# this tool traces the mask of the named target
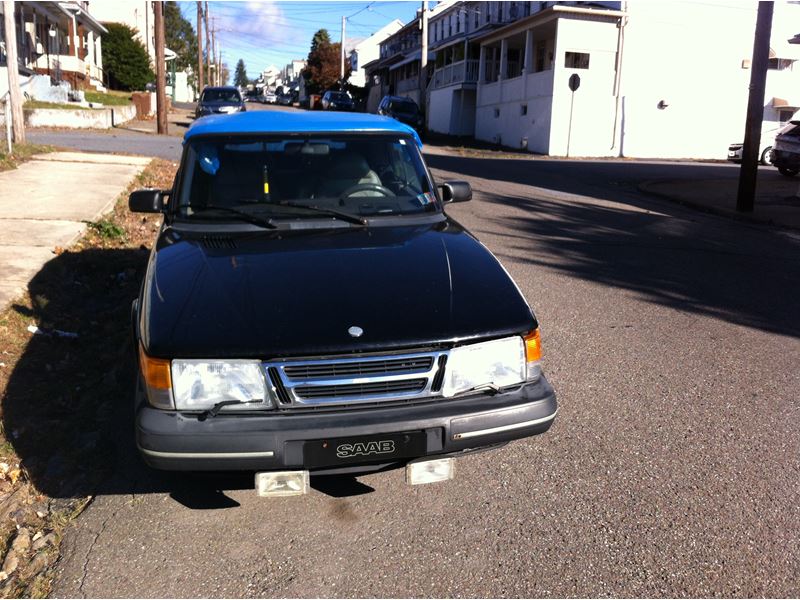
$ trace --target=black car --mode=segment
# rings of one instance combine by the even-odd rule
[[[451,479],[456,456],[547,431],[557,414],[556,396],[541,369],[540,324],[517,286],[491,252],[444,211],[448,203],[471,200],[470,185],[455,181],[436,185],[423,160],[419,138],[413,130],[391,119],[357,113],[296,112],[253,112],[199,120],[186,132],[182,161],[172,189],[134,191],[128,203],[132,211],[164,214],[131,317],[140,371],[135,403],[137,446],[149,466],[171,470],[254,470],[259,495],[286,495],[306,492],[310,473],[358,473],[405,466],[410,484]]]
[[[321,100],[321,105],[324,110],[329,110],[352,111],[354,108],[354,103],[352,97],[347,92],[330,90],[325,92]]]
[[[792,120],[787,123],[778,133],[775,138],[775,142],[771,154],[771,159],[772,163],[779,171],[783,175],[789,177],[793,177],[800,172],[800,121]]]
[[[205,87],[196,108],[195,117],[198,118],[214,114],[228,114],[246,111],[246,106],[241,94],[237,88],[232,86],[226,86],[222,87]]]
[[[378,108],[378,114],[391,117],[413,128],[419,132],[423,129],[424,124],[424,120],[418,105],[411,99],[407,97],[389,96],[385,96],[381,101]]]

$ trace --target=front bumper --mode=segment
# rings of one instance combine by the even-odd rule
[[[779,168],[800,168],[800,154],[784,150],[772,149],[772,165]]]
[[[492,395],[481,393],[458,399],[441,399],[423,404],[344,409],[333,411],[295,411],[290,413],[224,414],[200,422],[196,415],[150,408],[142,397],[137,398],[136,431],[137,445],[145,462],[153,468],[168,470],[272,470],[305,469],[303,448],[306,441],[348,438],[406,432],[425,431],[426,449],[418,456],[378,461],[365,460],[363,464],[337,464],[334,458],[330,464],[314,467],[313,472],[372,471],[401,466],[415,458],[457,453],[499,444],[548,431],[557,413],[557,401],[552,388],[543,375],[539,380],[508,392]]]

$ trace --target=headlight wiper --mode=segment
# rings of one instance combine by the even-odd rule
[[[354,215],[350,213],[329,208],[324,208],[313,205],[307,205],[290,202],[279,202],[273,206],[284,206],[309,210],[321,214],[323,214],[337,218],[344,221],[363,226],[367,226],[368,222],[365,218]]]
[[[263,400],[240,401],[238,400],[225,400],[217,403],[211,408],[199,414],[197,419],[200,421],[204,421],[208,418],[212,418],[218,415],[221,409],[225,407],[225,406],[243,404],[254,404],[263,403]]]
[[[269,219],[265,219],[235,208],[215,205],[208,205],[201,207],[192,207],[193,211],[197,213],[216,210],[237,215],[244,221],[253,224],[269,229],[274,229],[278,227]]]

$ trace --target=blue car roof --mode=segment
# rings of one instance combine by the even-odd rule
[[[421,140],[414,129],[389,117],[363,113],[331,112],[293,110],[291,111],[253,111],[224,115],[214,115],[201,118],[194,122],[184,135],[184,143],[195,136],[229,134],[312,134],[323,133],[330,134],[363,133],[393,133],[413,136],[419,148],[422,148]]]

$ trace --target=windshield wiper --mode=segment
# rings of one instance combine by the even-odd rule
[[[259,404],[264,402],[261,400],[242,401],[236,400],[225,400],[217,403],[211,408],[203,412],[198,415],[198,420],[202,421],[217,416],[222,408],[226,406],[244,404]]]
[[[258,217],[247,212],[230,207],[222,206],[209,205],[202,207],[191,207],[195,213],[210,211],[215,210],[229,213],[237,215],[244,221],[269,229],[274,229],[278,227],[270,221],[272,220]]]
[[[318,207],[313,205],[307,205],[290,202],[280,202],[273,205],[276,206],[284,206],[309,210],[321,214],[327,215],[348,222],[359,225],[366,226],[368,225],[366,218],[360,217],[343,211],[339,211],[335,209]]]

